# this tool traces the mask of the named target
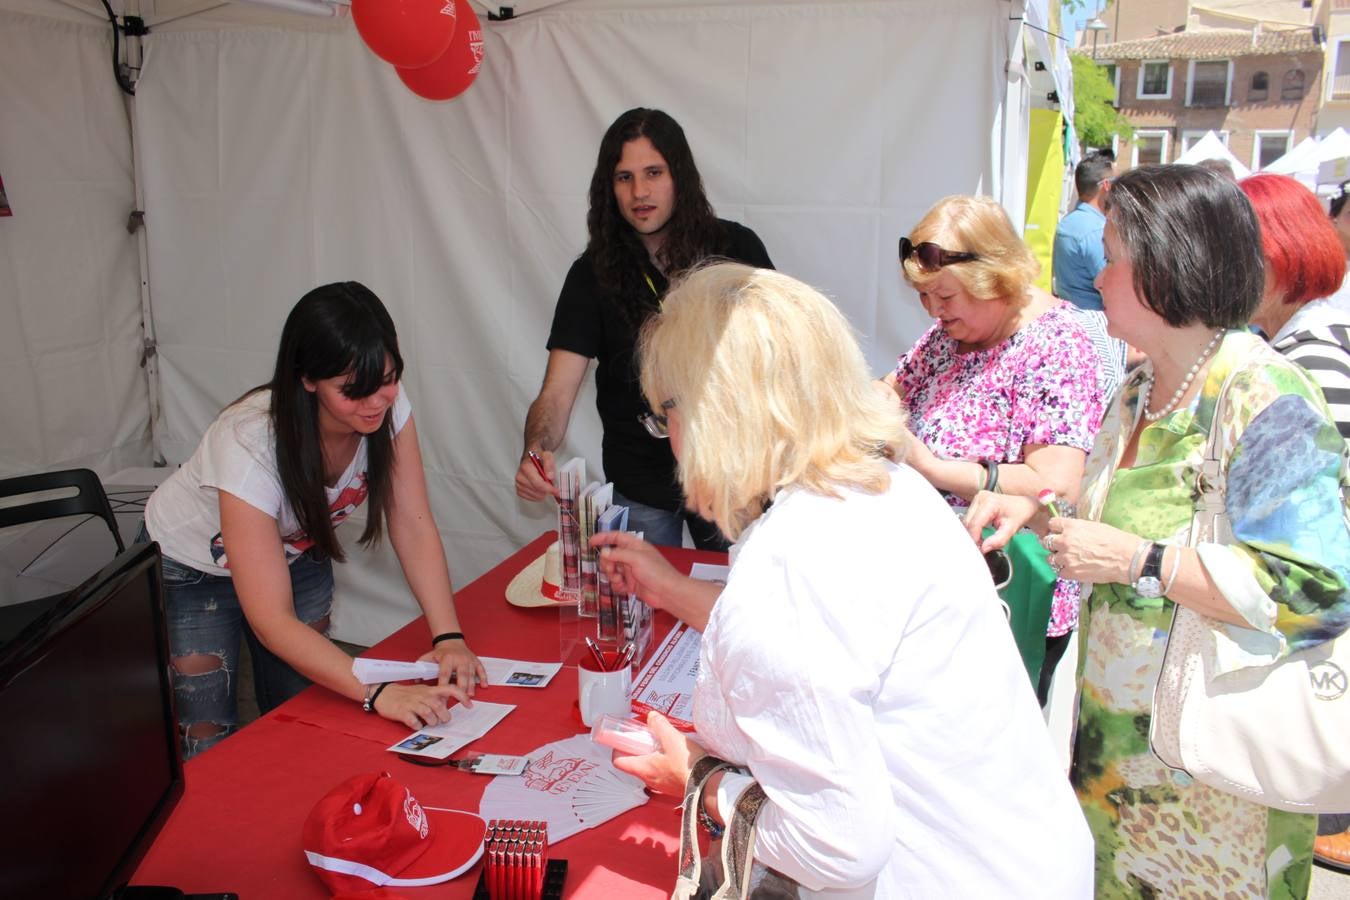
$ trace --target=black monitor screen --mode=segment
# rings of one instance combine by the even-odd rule
[[[0,719],[6,736],[0,742],[0,804],[5,819],[0,847],[0,897],[104,898],[127,881],[182,791],[182,778],[172,705],[158,544],[133,546],[0,650]]]

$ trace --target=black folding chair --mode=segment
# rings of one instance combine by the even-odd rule
[[[87,515],[102,517],[112,533],[119,554],[126,550],[113,511],[97,474],[88,469],[71,469],[60,471],[0,479],[0,499],[72,488],[78,491],[75,495],[0,506],[0,528],[64,516]]]

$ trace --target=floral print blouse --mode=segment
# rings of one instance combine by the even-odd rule
[[[1097,356],[1092,342],[1065,302],[1060,302],[995,347],[964,353],[958,352],[957,343],[935,323],[897,363],[897,381],[909,410],[911,431],[933,452],[941,458],[1021,464],[1025,445],[1071,446],[1089,452],[1101,420],[1104,400],[1098,383]],[[1057,583],[1047,635],[1064,635],[1076,625],[1080,592],[1076,582],[1061,580]],[[967,504],[962,498],[947,494],[948,503],[960,513]]]

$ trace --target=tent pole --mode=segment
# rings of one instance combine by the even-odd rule
[[[1026,61],[1024,48],[1026,0],[1011,0],[1005,40],[1006,71],[1002,100],[1000,142],[993,170],[996,181],[990,194],[1003,205],[1019,234],[1023,234],[1026,205],[1026,157],[1030,103],[1029,84],[1025,71]]]
[[[145,205],[144,186],[135,93],[125,97],[129,120],[135,212],[133,218],[139,213],[139,226],[136,231],[143,339],[142,367],[146,379],[152,459],[152,466],[165,466],[165,458],[162,448],[162,385],[158,366],[157,343],[149,277],[148,241],[145,220]],[[127,69],[138,83],[145,60],[142,38],[127,38]]]

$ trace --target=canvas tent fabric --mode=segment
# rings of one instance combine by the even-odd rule
[[[875,370],[887,369],[929,321],[898,274],[894,246],[932,203],[950,193],[1002,196],[1020,222],[1026,173],[1026,89],[1008,60],[1021,56],[1023,3],[998,0],[676,4],[564,3],[484,26],[485,60],[475,85],[451,104],[421,101],[363,46],[350,23],[290,18],[264,24],[174,22],[149,35],[130,121],[111,77],[108,26],[13,11],[25,0],[0,0],[0,167],[16,217],[0,221],[0,290],[19,301],[0,305],[0,315],[22,318],[0,329],[0,362],[17,388],[3,400],[18,441],[5,441],[0,474],[86,463],[105,473],[161,455],[170,465],[183,462],[219,408],[268,376],[282,320],[299,295],[323,281],[360,279],[385,300],[399,328],[432,501],[458,585],[482,572],[554,523],[551,506],[518,502],[512,486],[524,414],[542,379],[547,331],[562,276],[585,242],[586,190],[601,132],[618,113],[637,104],[664,108],[685,126],[716,211],[756,230],[781,269],[823,289],[852,320]],[[387,543],[341,567],[335,633],[360,643],[379,638],[417,612]],[[599,429],[589,377],[562,452],[583,455],[599,477]],[[143,303],[151,312],[163,408],[152,437],[138,326]],[[145,259],[123,223],[136,204],[146,210]],[[370,602],[348,607],[341,597],[358,593]],[[343,529],[353,546],[361,522]]]
[[[1228,162],[1233,169],[1235,176],[1240,179],[1249,176],[1252,172],[1235,157],[1214,131],[1209,131],[1189,149],[1175,160],[1174,163],[1189,164],[1195,164],[1210,159],[1220,159]]]

